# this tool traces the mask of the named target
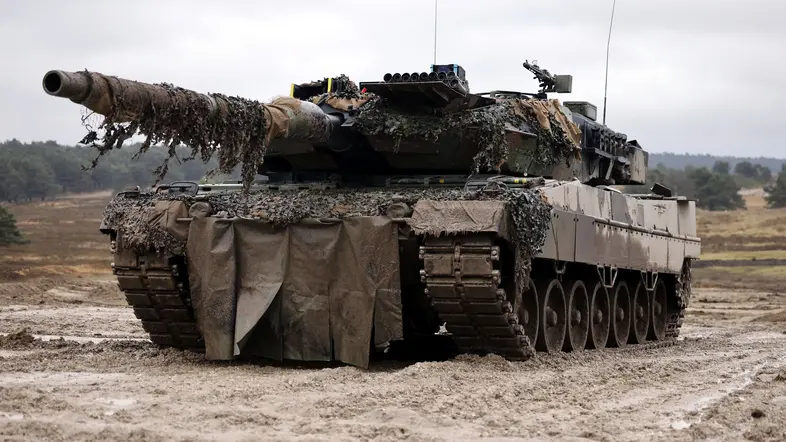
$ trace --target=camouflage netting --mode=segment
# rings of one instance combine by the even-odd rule
[[[240,164],[244,183],[251,185],[266,151],[266,120],[265,109],[261,102],[216,93],[206,94],[221,106],[217,113],[200,94],[165,83],[155,85],[165,88],[172,99],[172,107],[156,108],[152,103],[140,112],[127,112],[121,95],[113,99],[111,111],[96,130],[91,130],[79,143],[92,145],[98,149],[99,155],[93,162],[93,168],[97,164],[98,158],[113,149],[121,148],[125,140],[137,134],[146,137],[135,158],[148,150],[151,145],[162,144],[169,148],[169,157],[155,172],[158,181],[162,180],[168,170],[168,161],[176,155],[175,147],[183,144],[192,148],[192,154],[187,160],[199,157],[206,163],[217,153],[218,171],[229,174]],[[103,135],[99,137],[98,131],[104,131]]]
[[[579,129],[561,113],[556,100],[514,99],[501,99],[495,104],[472,110],[440,115],[430,111],[394,108],[381,97],[359,91],[357,85],[342,74],[334,80],[338,91],[313,97],[306,103],[285,96],[268,104],[252,100],[215,93],[201,94],[169,84],[146,85],[87,72],[92,80],[106,87],[100,90],[99,101],[90,103],[100,107],[105,118],[96,130],[91,130],[80,142],[97,147],[99,154],[92,164],[97,165],[98,158],[113,149],[121,148],[126,140],[137,134],[145,138],[136,156],[146,152],[154,143],[168,146],[170,156],[155,171],[158,184],[166,175],[169,160],[176,157],[176,147],[182,144],[190,147],[192,154],[187,160],[199,157],[206,163],[216,154],[218,162],[218,172],[229,174],[240,165],[245,192],[249,189],[262,163],[271,138],[291,136],[290,130],[313,141],[326,142],[330,132],[320,110],[303,108],[304,104],[325,103],[343,111],[356,110],[356,128],[366,135],[382,134],[396,138],[413,137],[435,142],[445,133],[471,139],[479,146],[472,172],[498,171],[509,158],[508,127],[533,132],[538,142],[528,144],[524,153],[532,160],[531,165],[538,169],[553,166],[578,154]]]
[[[332,88],[339,91],[329,95],[334,95],[340,98],[355,98],[359,97],[360,93],[359,89],[356,83],[351,80],[346,75],[342,74],[332,78],[335,80],[333,81],[334,87]],[[320,84],[327,81],[326,79],[319,81],[311,84]],[[328,95],[327,93],[322,95]]]
[[[127,197],[121,194],[113,198],[106,207],[103,214],[102,226],[117,232],[123,237],[124,247],[133,249],[142,253],[150,249],[165,250],[178,254],[185,249],[185,241],[176,238],[162,227],[150,221],[155,212],[154,208],[157,201],[176,200],[184,201],[187,205],[193,202],[184,196],[173,196],[162,194],[142,193],[137,197]]]
[[[255,192],[247,195],[237,192],[229,192],[207,195],[204,200],[212,206],[213,216],[228,218],[241,217],[265,220],[279,227],[284,227],[307,218],[330,219],[341,219],[356,216],[380,216],[388,214],[388,208],[394,203],[404,203],[411,207],[419,200],[425,199],[441,201],[454,200],[507,200],[515,231],[513,240],[517,253],[517,280],[524,281],[529,269],[530,260],[543,246],[550,224],[550,206],[536,189],[506,189],[494,192],[470,191],[455,189],[426,189],[408,188],[383,190],[357,189],[269,191]],[[143,252],[151,247],[181,254],[185,247],[185,242],[174,237],[158,225],[150,223],[156,201],[169,200],[183,201],[190,206],[194,201],[191,197],[144,193],[136,197],[117,196],[107,207],[104,218],[105,226],[120,233],[124,239],[124,246]]]
[[[327,104],[335,109],[345,112],[359,109],[370,100],[376,96],[374,94],[361,92],[356,84],[343,74],[335,78],[334,84],[339,84],[338,92],[323,93],[312,97],[307,100],[318,105],[323,103]]]
[[[537,144],[533,151],[527,152],[536,167],[549,167],[568,160],[577,154],[579,145],[578,130],[573,124],[560,116],[551,102],[545,105],[538,100],[522,100],[516,99],[500,100],[497,104],[473,110],[444,115],[409,112],[387,105],[382,97],[374,97],[361,107],[356,122],[356,127],[365,135],[385,135],[393,137],[418,137],[435,143],[444,133],[457,133],[462,137],[474,136],[480,150],[474,159],[474,172],[497,170],[508,160],[509,147],[505,129],[508,124],[518,129],[523,127],[533,131],[537,137]]]

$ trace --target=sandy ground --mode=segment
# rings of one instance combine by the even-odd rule
[[[488,439],[493,440],[785,440],[786,428],[786,296],[775,293],[696,290],[679,345],[653,350],[610,350],[539,356],[527,362],[511,363],[498,357],[460,357],[451,361],[410,363],[381,360],[368,371],[345,366],[206,362],[200,354],[158,349],[145,340],[145,334],[109,280],[83,279],[75,282],[52,280],[0,284],[0,334],[12,334],[25,329],[44,338],[31,342],[15,335],[0,336],[0,440],[458,440]]]

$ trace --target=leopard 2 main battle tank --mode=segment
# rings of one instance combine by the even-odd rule
[[[343,75],[291,86],[290,94],[266,103],[218,94],[202,94],[165,84],[147,84],[91,72],[49,71],[42,80],[46,93],[68,99],[106,117],[97,132],[90,132],[81,143],[96,145],[102,155],[136,134],[143,136],[142,152],[152,144],[166,144],[172,156],[181,143],[204,161],[216,156],[222,173],[242,168],[241,182],[217,184],[179,182],[120,192],[108,205],[100,230],[110,237],[118,283],[154,344],[203,351],[208,359],[224,360],[252,356],[283,360],[341,361],[365,368],[374,352],[433,337],[460,353],[495,353],[511,359],[528,359],[535,350],[553,352],[635,345],[666,345],[676,340],[691,293],[691,261],[699,257],[700,241],[696,236],[695,202],[656,184],[648,194],[627,194],[611,186],[645,184],[648,156],[638,143],[596,121],[596,108],[588,102],[559,102],[546,94],[571,92],[572,76],[552,74],[533,63],[523,63],[541,84],[539,93],[503,91],[471,93],[464,69],[458,65],[433,65],[430,72],[387,73],[382,80],[356,84]]]

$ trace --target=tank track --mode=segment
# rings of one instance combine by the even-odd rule
[[[505,291],[501,287],[500,250],[489,236],[464,236],[460,237],[427,238],[419,253],[419,257],[424,263],[420,280],[426,284],[425,293],[432,298],[432,306],[446,326],[460,352],[465,353],[495,353],[512,360],[525,360],[533,355],[532,347],[521,326]]]
[[[510,301],[511,297],[502,286],[500,249],[491,236],[461,236],[457,237],[427,238],[420,248],[419,257],[424,263],[419,275],[425,286],[424,292],[431,298],[431,304],[461,353],[494,353],[512,360],[525,360],[533,356],[534,343],[529,342]],[[136,265],[113,265],[113,271],[122,292],[153,343],[160,346],[204,352],[204,340],[199,330],[191,304],[185,263],[177,256],[139,255],[135,258]],[[676,344],[684,318],[685,304],[680,298],[678,310],[668,315],[665,340],[626,347],[632,349],[660,348]]]
[[[124,294],[129,305],[133,307],[135,316],[141,321],[144,329],[149,335],[151,341],[159,346],[198,351],[204,351],[204,341],[198,327],[193,310],[190,304],[185,265],[177,257],[141,256],[136,259],[138,266],[113,266],[113,272],[117,279],[119,287]]]
[[[494,353],[512,360],[525,360],[534,355],[534,343],[530,344],[509,300],[513,298],[502,287],[502,275],[499,263],[500,253],[499,246],[494,245],[493,237],[463,235],[454,237],[428,238],[420,248],[419,258],[424,262],[420,274],[421,280],[425,285],[424,293],[430,298],[433,308],[461,353],[487,354]],[[683,322],[685,305],[680,299],[678,309],[667,315],[665,339],[624,347],[619,350],[654,349],[675,345]]]
[[[668,315],[666,326],[666,340],[672,339],[675,340],[679,335],[681,327],[683,323],[684,317],[684,312],[685,308],[681,307],[677,313],[672,313]]]

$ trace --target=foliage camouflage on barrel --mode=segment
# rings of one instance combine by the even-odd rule
[[[167,89],[172,96],[183,97],[179,100],[173,100],[173,106],[158,108],[153,102],[140,113],[135,114],[131,121],[116,121],[116,116],[125,114],[122,100],[118,99],[113,102],[112,110],[97,129],[105,132],[100,138],[96,130],[92,130],[79,142],[97,147],[100,156],[111,150],[120,148],[126,140],[137,134],[145,137],[137,155],[143,154],[153,145],[162,144],[168,147],[169,157],[155,171],[158,181],[162,180],[167,173],[169,160],[176,157],[176,147],[183,144],[191,148],[191,156],[187,160],[199,157],[206,163],[217,153],[218,159],[218,172],[229,174],[240,164],[243,182],[250,184],[254,179],[266,151],[266,125],[264,108],[260,102],[239,97],[231,97],[221,94],[208,94],[213,98],[226,103],[226,112],[215,113],[206,101],[187,90],[165,83],[156,85]],[[95,159],[93,167],[98,163]]]

